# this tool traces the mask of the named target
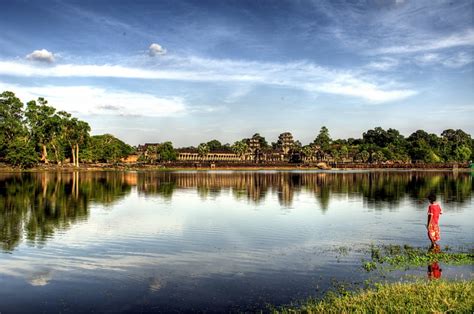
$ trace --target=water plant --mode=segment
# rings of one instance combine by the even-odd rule
[[[394,269],[406,269],[412,267],[426,266],[427,265],[434,262],[440,262],[451,265],[470,265],[474,264],[474,255],[472,251],[466,252],[454,252],[450,247],[448,250],[440,251],[432,251],[421,248],[415,248],[408,245],[401,246],[399,245],[387,245],[379,246],[371,245],[369,252],[371,259],[368,261],[362,260],[362,267],[367,271],[372,271],[381,267],[382,266],[387,266]]]

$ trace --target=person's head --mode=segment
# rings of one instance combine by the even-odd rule
[[[431,193],[428,197],[428,199],[430,203],[434,203],[436,200],[436,195],[432,193],[432,195]]]

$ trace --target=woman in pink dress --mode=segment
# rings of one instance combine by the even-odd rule
[[[432,244],[432,248],[439,246],[436,242],[440,240],[439,219],[440,214],[442,214],[442,210],[440,206],[436,201],[436,195],[432,194],[427,197],[430,203],[428,208],[428,212],[427,225],[426,225],[428,232],[428,236]]]

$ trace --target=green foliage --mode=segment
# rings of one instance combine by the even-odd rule
[[[470,148],[466,145],[463,145],[456,147],[454,151],[454,156],[455,160],[460,161],[466,161],[470,160],[470,159],[472,152]]]
[[[157,152],[161,161],[173,161],[177,159],[177,154],[173,147],[173,143],[168,141],[159,145],[157,149]]]
[[[219,150],[223,148],[223,146],[220,141],[219,141],[215,139],[206,143],[210,151],[214,151]]]
[[[199,156],[202,157],[203,157],[207,156],[210,150],[207,144],[205,143],[200,143],[197,148]]]
[[[34,146],[28,139],[19,137],[15,137],[9,144],[7,147],[5,159],[9,164],[23,168],[27,168],[32,166],[36,164],[38,160],[38,156],[36,152]]]
[[[440,262],[452,265],[474,265],[474,254],[466,252],[438,252],[426,251],[426,249],[414,248],[407,245],[403,246],[395,245],[387,245],[385,246],[371,246],[370,250],[371,260],[363,262],[362,267],[367,271],[371,271],[384,266],[384,265],[390,269],[403,269],[413,267],[425,266],[434,262]]]
[[[129,155],[133,150],[133,148],[119,139],[110,134],[105,134],[103,135],[99,135],[91,136],[83,153],[83,158],[92,162],[117,162],[121,159]]]
[[[328,128],[324,126],[322,126],[320,131],[318,135],[315,139],[313,143],[318,146],[319,146],[322,151],[325,152],[329,152],[330,148],[330,143],[331,145],[332,140],[330,137]]]
[[[17,136],[24,133],[25,129],[23,123],[23,104],[12,92],[6,91],[0,94],[0,155],[4,150],[6,145]]]
[[[374,288],[365,290],[360,290],[352,292],[344,291],[337,293],[329,293],[321,300],[310,299],[301,303],[300,305],[283,307],[272,309],[273,313],[445,313],[449,312],[458,313],[471,313],[474,306],[474,281],[455,281],[434,280],[430,281],[420,281],[409,283],[392,283],[376,284]]]
[[[231,147],[232,151],[239,156],[241,156],[247,152],[248,148],[248,144],[244,141],[243,140],[241,141],[236,141]]]

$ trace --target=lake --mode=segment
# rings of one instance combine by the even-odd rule
[[[426,232],[427,194],[435,192],[445,212],[440,219],[442,246],[473,249],[473,174],[464,172],[370,171],[200,171],[180,172],[93,172],[0,174],[0,313],[21,312],[196,312],[249,311],[267,308],[267,304],[282,305],[311,296],[319,297],[339,284],[362,285],[365,280],[392,281],[414,277],[426,278],[426,267],[388,273],[366,272],[361,266],[361,260],[366,258],[369,245],[395,244],[429,248]],[[473,266],[443,266],[443,278],[473,278]]]

